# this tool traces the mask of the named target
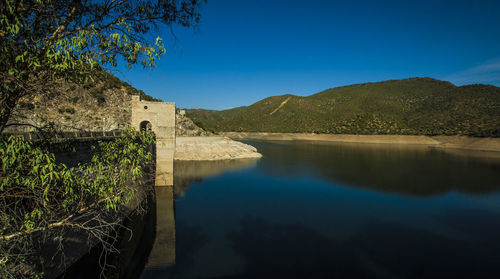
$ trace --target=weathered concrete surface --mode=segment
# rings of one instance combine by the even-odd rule
[[[487,151],[500,152],[500,138],[476,138],[464,136],[441,136],[397,135],[356,135],[334,134],[315,134],[293,133],[259,133],[237,132],[226,132],[221,134],[230,138],[239,140],[243,139],[252,140],[279,140],[283,141],[292,140],[315,141],[336,142],[359,143],[384,144],[401,145],[419,145],[437,148],[454,149],[460,149],[472,151]]]
[[[168,139],[156,138],[156,171],[155,186],[173,186],[173,166],[175,143],[175,139]]]
[[[169,186],[173,185],[173,160],[175,145],[175,103],[153,102],[141,101],[138,96],[132,96],[132,110],[131,125],[136,129],[151,129],[151,131],[155,133],[157,142],[156,147],[156,186]]]
[[[234,141],[226,137],[214,136],[210,137],[177,137],[175,151],[174,159],[177,160],[205,161],[218,160],[242,159],[245,158],[259,158],[263,156],[252,146],[247,145],[240,142]]]
[[[131,124],[133,128],[140,129],[141,122],[146,121],[150,122],[152,126],[152,130],[156,135],[157,138],[175,138],[175,103],[141,101],[138,96],[132,96],[132,113]]]

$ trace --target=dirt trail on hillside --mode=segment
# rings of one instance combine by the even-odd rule
[[[285,100],[274,110],[269,114],[272,115],[284,106],[291,98],[291,96],[289,97]]]

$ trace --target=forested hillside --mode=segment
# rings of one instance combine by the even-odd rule
[[[210,130],[219,131],[271,132],[306,132],[344,134],[382,134],[435,135],[462,135],[500,137],[500,87],[488,85],[478,85],[456,86],[449,82],[426,78],[412,78],[408,79],[359,84],[334,88],[306,97],[287,95],[269,97],[249,106],[220,111],[197,109],[188,110],[188,115],[198,124]]]

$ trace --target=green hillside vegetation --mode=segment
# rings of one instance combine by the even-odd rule
[[[463,135],[487,137],[500,137],[500,87],[488,85],[470,85],[458,87],[449,82],[436,80],[431,78],[412,78],[408,79],[359,84],[334,88],[306,97],[287,95],[269,97],[249,106],[220,111],[197,109],[187,110],[188,116],[208,129],[216,131],[269,132],[290,132],[344,134],[386,134],[409,135]],[[288,99],[286,104],[279,106]]]

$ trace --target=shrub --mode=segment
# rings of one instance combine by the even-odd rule
[[[101,105],[105,103],[106,101],[104,95],[104,87],[98,87],[93,89],[89,92],[91,96],[95,98],[98,102],[99,105]]]
[[[79,98],[78,96],[74,96],[76,97],[72,97],[68,98],[68,102],[72,102],[70,103],[76,104],[78,102]]]
[[[60,114],[66,113],[73,114],[75,113],[75,109],[71,107],[66,107],[68,108],[59,108],[58,111]]]
[[[19,106],[21,109],[32,110],[35,108],[35,105],[31,103],[24,102],[20,102],[19,105]]]
[[[94,155],[91,161],[73,168],[69,168],[63,164],[56,162],[54,154],[50,152],[51,144],[46,142],[36,143],[26,140],[21,136],[12,136],[0,139],[0,205],[0,240],[0,278],[35,277],[42,263],[36,252],[37,247],[33,244],[40,242],[41,247],[44,247],[44,241],[51,239],[63,239],[68,231],[82,231],[91,238],[90,240],[101,242],[107,252],[113,249],[113,242],[105,241],[119,221],[119,213],[135,196],[138,189],[137,184],[142,184],[145,167],[153,158],[149,148],[154,142],[153,134],[137,132],[127,128],[118,139],[112,141],[99,143],[99,152]]]

